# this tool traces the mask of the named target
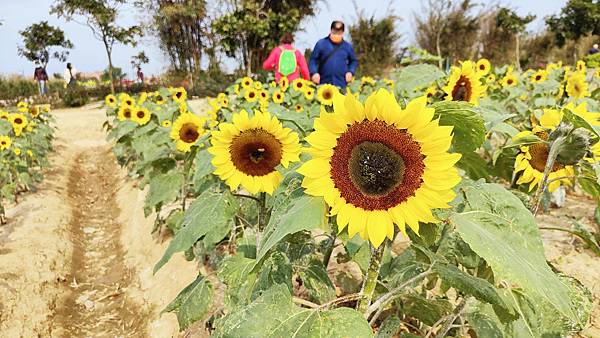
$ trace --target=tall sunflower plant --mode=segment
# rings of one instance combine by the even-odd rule
[[[557,331],[567,335],[584,327],[592,304],[571,281],[563,280],[547,265],[534,216],[517,195],[498,184],[470,180],[473,161],[488,161],[479,154],[495,127],[507,121],[489,116],[478,106],[488,88],[478,62],[464,62],[446,78],[427,67],[409,68],[395,81],[394,92],[383,87],[393,83],[368,79],[344,95],[335,87],[283,82],[263,84],[252,78],[241,78],[224,93],[209,99],[205,113],[194,117],[181,113],[181,103],[167,101],[162,108],[174,123],[165,128],[151,106],[153,128],[118,120],[119,108],[113,107],[115,129],[110,131],[120,162],[150,184],[146,205],[158,204],[171,212],[163,219],[173,236],[164,254],[154,268],[155,273],[179,252],[210,267],[217,277],[201,274],[164,309],[177,315],[182,330],[203,319],[214,337],[319,335],[325,337],[371,337],[385,330],[423,336],[462,336],[470,329],[482,337],[491,330],[503,337],[536,321],[534,337]],[[422,94],[397,95],[407,91],[401,79],[418,82]],[[214,298],[223,299],[222,310],[214,311]],[[435,83],[435,94],[428,98],[426,90]],[[203,115],[212,116],[200,131]],[[521,311],[522,303],[531,304],[531,311]],[[460,317],[465,325],[452,325]],[[560,318],[551,323],[543,318]],[[313,96],[305,93],[311,87]]]
[[[0,109],[0,224],[6,222],[4,211],[4,204],[18,202],[18,196],[33,189],[36,183],[40,182],[43,178],[42,171],[49,166],[48,156],[52,149],[52,143],[54,130],[53,126],[54,120],[47,105],[38,105],[21,102],[16,107],[5,110]]]

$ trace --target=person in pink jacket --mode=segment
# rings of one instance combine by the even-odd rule
[[[294,38],[292,34],[286,32],[281,39],[281,45],[274,48],[263,64],[263,70],[274,70],[275,74],[276,82],[279,82],[282,77],[286,75],[290,82],[301,77],[307,80],[309,79],[309,72],[306,60],[301,52],[293,47]],[[290,60],[291,53],[295,54],[295,59]]]

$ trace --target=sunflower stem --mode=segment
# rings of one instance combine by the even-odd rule
[[[564,137],[559,137],[551,144],[543,175],[537,190],[532,200],[531,211],[534,216],[537,214],[541,200],[541,198],[548,185],[548,179],[558,154],[559,150],[562,146],[565,141]]]
[[[328,237],[330,241],[329,245],[326,250],[324,254],[323,261],[323,265],[326,271],[334,248],[337,236],[337,232],[336,229],[333,229],[331,235],[329,236]],[[329,218],[330,224],[332,219],[333,218]]]
[[[256,239],[256,251],[258,252],[260,248],[260,244],[262,236],[262,233],[266,225],[267,218],[266,197],[266,192],[261,192],[258,198],[259,207],[258,218],[258,229]]]
[[[371,303],[371,300],[373,296],[379,275],[383,254],[385,247],[385,241],[377,248],[371,246],[371,257],[369,267],[364,279],[361,291],[362,298],[358,302],[356,309],[360,312],[367,314],[368,308]]]

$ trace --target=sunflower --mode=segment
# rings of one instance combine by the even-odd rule
[[[289,128],[284,128],[281,123],[276,117],[272,117],[268,112],[257,112],[250,118],[244,109],[240,113],[232,115],[232,123],[221,123],[218,131],[213,132],[211,139],[212,146],[207,150],[214,155],[212,163],[216,168],[214,173],[222,179],[232,190],[236,190],[240,185],[249,192],[253,194],[260,192],[272,194],[282,180],[282,176],[277,168],[280,164],[287,169],[289,162],[299,161],[299,155],[301,150],[298,135]]]
[[[263,88],[263,86],[262,82],[258,81],[255,81],[254,84],[254,88],[258,90],[264,89]]]
[[[395,81],[391,79],[386,78],[382,81],[384,81],[384,83],[392,89],[396,88],[395,87]]]
[[[259,96],[257,92],[252,88],[248,88],[244,90],[244,98],[249,102],[255,102],[257,101]]]
[[[315,98],[314,97],[315,92],[313,88],[307,87],[304,92],[304,96],[307,100],[311,101]]]
[[[4,150],[7,149],[11,146],[12,142],[11,138],[7,136],[1,135],[0,136],[0,150]]]
[[[295,107],[295,111],[299,113],[302,112],[303,112],[304,109],[302,105],[300,104],[296,104]]]
[[[585,79],[585,75],[578,72],[574,72],[567,76],[567,80],[566,91],[569,96],[576,99],[585,97],[590,96],[588,89],[588,84]]]
[[[157,94],[154,98],[154,102],[158,105],[162,105],[166,103],[166,101],[164,97],[161,94]]]
[[[219,101],[220,106],[223,107],[227,108],[229,104],[228,98],[226,97],[222,98]]]
[[[425,94],[427,98],[427,99],[431,99],[436,93],[437,91],[437,87],[435,86],[431,86],[427,88]]]
[[[576,64],[577,71],[583,74],[586,74],[587,70],[586,63],[582,60],[578,60]]]
[[[546,81],[547,80],[548,72],[542,69],[537,71],[531,76],[531,82],[534,83],[542,83]]]
[[[273,93],[272,99],[274,103],[281,104],[284,100],[284,95],[281,91],[277,90]]]
[[[303,91],[306,86],[305,87],[305,82],[303,79],[299,78],[294,80],[293,79],[292,86],[295,91]]]
[[[491,68],[491,66],[490,61],[484,58],[481,59],[476,62],[476,72],[480,77],[488,74]]]
[[[117,113],[117,117],[119,121],[123,121],[131,119],[133,115],[133,108],[129,106],[125,105],[121,105]]]
[[[21,149],[19,148],[15,148],[13,151],[15,155],[20,156],[21,154]]]
[[[277,86],[277,82],[276,81],[272,81],[269,83],[269,87],[274,88],[278,87]]]
[[[149,110],[145,108],[140,107],[136,107],[138,108],[134,109],[134,113],[132,116],[132,120],[138,124],[139,125],[144,125],[149,122],[151,118],[151,114]]]
[[[29,157],[34,157],[34,155],[32,151],[31,150],[27,150],[27,152],[26,152]]]
[[[488,74],[488,76],[486,78],[486,84],[490,84],[495,82],[496,80],[496,76],[493,74]]]
[[[120,95],[121,106],[126,106],[133,107],[135,104],[135,100],[130,96],[127,94],[123,94],[125,95]]]
[[[28,103],[27,103],[23,101],[19,101],[17,105],[17,109],[21,112],[26,112],[28,109]]]
[[[184,87],[181,87],[174,89],[172,94],[172,98],[175,102],[179,103],[184,102],[187,98],[187,92]]]
[[[161,126],[165,128],[170,128],[172,123],[171,120],[164,120],[163,122],[162,120]]]
[[[360,78],[361,85],[369,85],[374,86],[376,82],[374,78],[369,76],[364,76]]]
[[[317,95],[318,100],[322,105],[326,105],[331,106],[333,103],[333,99],[335,94],[339,92],[338,88],[330,84],[324,84],[318,88]]]
[[[33,117],[34,118],[38,117],[41,111],[39,106],[30,106],[28,110],[29,115]]]
[[[240,83],[242,88],[245,89],[246,89],[250,88],[253,84],[253,80],[249,77],[243,77]]]
[[[462,61],[460,67],[453,66],[448,80],[448,84],[442,89],[446,94],[446,101],[465,101],[473,104],[477,104],[478,100],[485,92],[486,88],[482,86],[475,71],[475,66],[472,61]]]
[[[205,132],[203,128],[205,121],[199,117],[191,113],[184,114],[181,114],[175,121],[171,130],[170,135],[171,138],[176,141],[176,149],[183,152],[189,152],[191,149]]]
[[[460,182],[460,176],[454,166],[462,155],[447,153],[452,140],[452,127],[439,125],[439,120],[433,120],[434,109],[426,107],[427,98],[423,96],[409,102],[405,109],[401,108],[392,94],[384,89],[380,89],[367,99],[364,106],[352,95],[335,95],[332,113],[323,112],[314,122],[314,131],[305,140],[312,146],[307,152],[312,155],[312,159],[303,164],[298,172],[305,176],[302,185],[309,195],[322,196],[331,208],[331,214],[336,215],[339,232],[346,227],[351,238],[357,233],[364,239],[368,239],[375,246],[379,246],[386,237],[394,239],[394,223],[404,233],[406,224],[418,234],[420,222],[437,222],[430,210],[436,208],[449,208],[448,204],[456,195],[451,189]]]
[[[529,191],[531,191],[541,182],[545,168],[549,153],[549,146],[543,142],[520,147],[520,152],[517,156],[515,162],[515,173],[522,172],[516,184],[529,184]],[[549,135],[547,129],[555,129],[560,123],[561,119],[561,115],[559,111],[552,109],[545,109],[543,114],[540,119],[541,126],[536,126],[530,131],[519,132],[513,139],[516,140],[525,136],[534,135],[547,142]],[[574,176],[574,170],[572,166],[565,166],[555,162],[548,177],[549,180],[548,189],[551,192],[555,191],[561,184],[570,185],[571,183],[567,177]]]
[[[279,82],[279,85],[281,89],[283,92],[287,91],[287,90],[289,86],[289,81],[287,77],[282,77]]]
[[[258,94],[261,101],[268,101],[269,95],[267,91],[265,90],[259,90]]]
[[[117,104],[117,100],[115,96],[111,94],[110,94],[105,97],[105,101],[106,105],[110,107],[115,108]]]
[[[502,78],[500,82],[502,86],[502,87],[506,88],[509,87],[513,87],[517,85],[518,81],[517,77],[512,72],[507,72],[507,74]]]
[[[0,120],[3,119],[9,121],[10,117],[10,114],[8,112],[4,111],[0,111]]]
[[[16,136],[20,136],[23,129],[27,126],[28,122],[27,118],[22,114],[18,113],[16,113],[10,115],[10,121],[11,123]]]

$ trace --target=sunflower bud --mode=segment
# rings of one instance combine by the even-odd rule
[[[575,128],[570,124],[566,123],[562,123],[550,134],[549,141],[554,142],[561,138],[560,147],[556,158],[556,162],[563,165],[573,165],[577,163],[589,152],[590,142],[590,134],[585,128]]]

